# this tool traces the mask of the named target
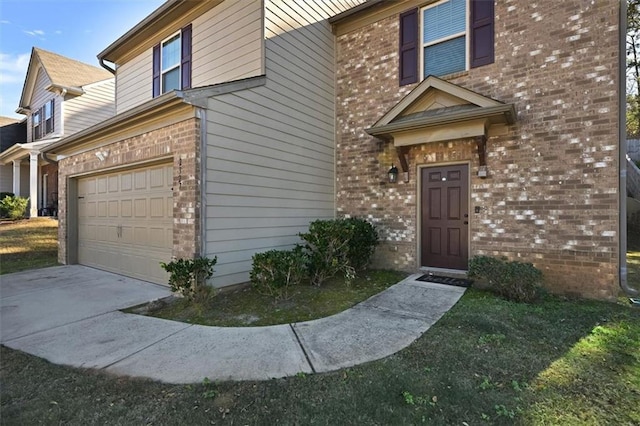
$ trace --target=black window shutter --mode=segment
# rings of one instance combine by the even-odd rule
[[[153,95],[154,98],[161,94],[160,82],[161,76],[161,66],[160,59],[161,61],[160,48],[160,44],[158,44],[153,47],[153,81],[152,85]]]
[[[494,0],[472,0],[470,17],[471,21],[470,26],[471,31],[470,46],[471,44],[470,60],[472,68],[489,64],[494,62]]]
[[[418,75],[419,70],[418,63],[419,54],[418,47],[419,28],[418,21],[418,8],[405,12],[400,15],[399,53],[399,72],[400,86],[415,83],[419,80]]]
[[[51,122],[50,127],[51,125],[49,132],[54,132],[55,130],[55,101],[53,98],[50,102],[51,116]]]
[[[192,50],[192,25],[190,24],[183,28],[181,32],[181,86],[182,90],[191,88],[191,72]]]

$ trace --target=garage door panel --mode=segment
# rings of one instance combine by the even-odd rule
[[[124,173],[120,175],[121,191],[124,192],[131,191],[133,187],[132,184],[132,173]]]
[[[134,216],[137,218],[145,218],[147,215],[147,211],[146,207],[147,199],[145,199],[139,198],[134,200]]]
[[[107,192],[107,178],[105,177],[101,177],[97,179],[96,186],[96,193],[99,194],[103,194]]]
[[[137,190],[146,190],[147,188],[147,171],[143,171],[139,172],[135,172],[134,175],[134,180],[135,184],[134,189]]]
[[[78,204],[78,227],[79,263],[130,276],[159,283],[166,284],[169,277],[160,266],[160,262],[170,262],[172,253],[173,241],[173,204],[171,183],[173,179],[172,165],[164,165],[112,173],[106,175],[79,179],[78,183],[79,195],[83,197]]]

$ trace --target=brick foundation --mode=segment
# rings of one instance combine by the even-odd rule
[[[59,162],[59,262],[66,264],[68,260],[67,249],[68,236],[67,185],[68,179],[81,175],[110,172],[125,167],[143,166],[155,160],[165,160],[173,162],[173,215],[174,219],[173,230],[173,255],[177,258],[192,258],[200,254],[201,246],[200,216],[201,212],[200,199],[200,121],[194,118],[107,145],[100,147],[100,151],[109,150],[109,156],[101,163],[95,155],[98,149],[91,150],[64,159]]]
[[[543,5],[501,0],[495,4],[495,63],[446,77],[448,81],[505,103],[514,103],[518,114],[516,124],[509,127],[506,135],[489,138],[487,146],[488,179],[477,178],[478,158],[473,140],[458,140],[413,146],[409,152],[409,183],[387,184],[386,173],[392,163],[399,164],[393,144],[368,136],[363,130],[371,126],[416,85],[398,87],[398,16],[392,16],[337,38],[337,98],[336,203],[338,214],[366,217],[378,226],[383,242],[375,255],[379,266],[414,271],[420,267],[417,257],[418,244],[417,167],[467,161],[471,170],[470,193],[470,255],[489,254],[532,262],[544,272],[547,285],[552,292],[602,299],[614,299],[618,292],[618,97],[618,1],[605,0],[588,4],[577,0],[564,2],[545,1]],[[477,205],[481,213],[472,212]]]

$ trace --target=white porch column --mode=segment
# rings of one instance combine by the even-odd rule
[[[35,219],[38,215],[38,151],[31,151],[30,154],[30,217]]]
[[[15,196],[20,196],[20,183],[21,175],[20,173],[22,160],[13,160],[13,185],[12,190]]]

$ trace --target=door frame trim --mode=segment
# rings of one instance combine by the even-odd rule
[[[436,270],[436,268],[421,265],[422,261],[422,213],[421,209],[422,203],[422,170],[428,168],[432,168],[448,166],[463,165],[467,165],[468,191],[468,204],[470,211],[472,207],[471,199],[472,187],[471,172],[472,166],[471,161],[467,160],[463,161],[458,161],[435,163],[418,164],[416,168],[416,186],[417,190],[416,197],[416,261],[418,270],[426,268],[430,270]],[[467,233],[468,257],[471,258],[471,223],[472,215],[469,211],[469,232]],[[449,271],[467,271],[465,270],[446,270]]]

